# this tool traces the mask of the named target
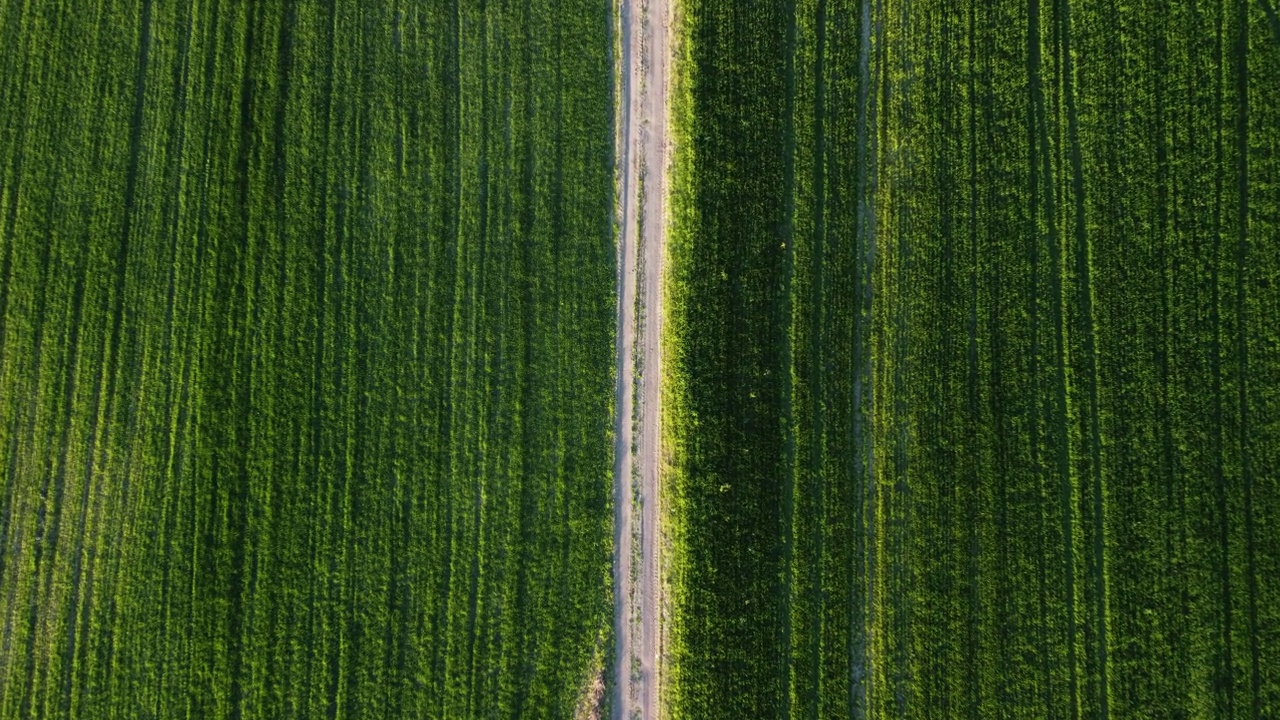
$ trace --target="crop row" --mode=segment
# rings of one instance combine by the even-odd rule
[[[80,6],[36,0],[0,13],[0,357],[0,717],[566,717],[605,639],[610,617],[610,499],[614,261],[609,6],[588,0],[507,2],[112,1]]]
[[[1280,685],[1268,670],[1280,663],[1280,454],[1280,144],[1280,26],[1269,3],[928,2],[815,0],[738,3],[686,0],[680,4],[665,408],[672,617],[666,686],[671,717],[1266,717],[1280,710]]]

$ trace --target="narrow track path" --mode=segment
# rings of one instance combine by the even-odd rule
[[[618,162],[620,226],[618,292],[617,423],[615,473],[616,522],[615,551],[615,614],[614,719],[654,720],[658,717],[661,649],[661,597],[659,539],[659,472],[662,266],[666,232],[667,126],[670,8],[668,0],[619,0],[621,55],[618,94]]]

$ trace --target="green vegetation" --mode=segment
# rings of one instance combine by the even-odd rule
[[[1280,22],[1270,1],[1085,3],[1068,0],[814,0],[744,2],[681,0],[674,116],[676,144],[665,369],[666,510],[672,609],[665,684],[668,715],[675,718],[1106,717],[1262,718],[1280,715],[1280,298]]]
[[[589,666],[598,665],[610,624],[614,259],[610,5],[592,0],[374,2],[287,0],[71,3],[29,0],[0,7],[0,488],[0,718],[569,717]]]

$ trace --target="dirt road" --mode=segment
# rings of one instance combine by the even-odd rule
[[[667,158],[668,31],[671,18],[668,0],[619,0],[621,55],[618,94],[618,140],[620,228],[618,293],[617,422],[615,477],[616,514],[615,559],[616,633],[614,719],[657,719],[661,644],[658,507],[659,469],[659,394],[661,374],[661,283],[666,224],[665,201]]]

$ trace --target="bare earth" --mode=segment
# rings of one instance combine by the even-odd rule
[[[614,719],[657,720],[661,644],[658,506],[659,470],[659,395],[661,375],[661,281],[666,229],[667,119],[670,8],[668,0],[619,0],[621,51],[618,103],[619,210],[622,235],[619,247],[617,406],[615,485],[616,509],[615,563],[616,633]]]

